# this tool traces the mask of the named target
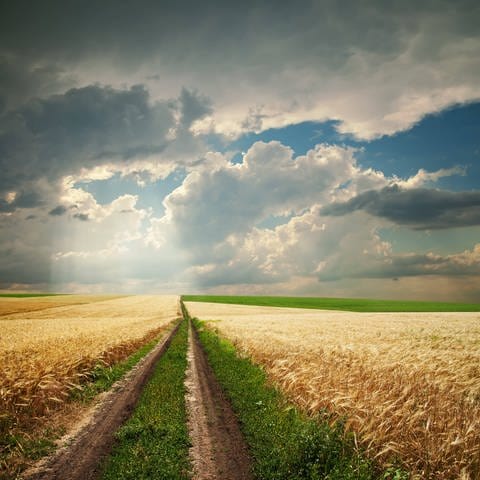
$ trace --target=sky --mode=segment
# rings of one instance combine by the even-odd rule
[[[262,294],[384,298],[480,302],[480,5],[477,1],[261,1],[54,1],[0,3],[0,290],[73,292]]]

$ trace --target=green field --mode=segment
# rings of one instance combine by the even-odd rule
[[[364,299],[337,298],[317,297],[292,297],[270,296],[220,296],[198,295],[182,295],[183,301],[190,301],[263,306],[298,308],[319,309],[338,310],[362,312],[475,312],[480,311],[480,303],[456,303],[386,300]]]

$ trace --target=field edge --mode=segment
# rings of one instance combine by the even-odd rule
[[[200,302],[262,306],[294,308],[319,309],[362,312],[480,312],[480,303],[462,303],[418,301],[384,300],[353,298],[309,297],[265,296],[231,296],[209,295],[182,295],[182,300],[188,302]]]

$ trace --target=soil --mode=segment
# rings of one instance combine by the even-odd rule
[[[101,468],[103,459],[109,454],[115,440],[114,435],[116,431],[132,413],[143,388],[153,372],[155,365],[168,347],[173,336],[178,328],[178,324],[167,337],[162,341],[129,372],[124,379],[116,383],[104,397],[84,424],[74,435],[64,439],[64,446],[57,450],[53,456],[47,458],[33,468],[25,472],[21,478],[31,480],[51,480],[55,479],[84,480],[89,480],[97,478]]]
[[[187,375],[186,379],[187,395],[186,400],[189,419],[188,424],[191,443],[190,456],[193,467],[193,479],[200,480],[218,479],[227,480],[243,480],[252,479],[251,468],[251,460],[236,417],[210,366],[207,361],[206,355],[199,342],[195,329],[190,325]]]

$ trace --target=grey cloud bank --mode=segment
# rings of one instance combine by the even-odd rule
[[[142,1],[2,2],[0,19],[0,285],[4,287],[104,291],[141,291],[245,288],[253,292],[330,293],[359,294],[371,284],[374,295],[391,296],[394,289],[369,282],[374,278],[431,279],[430,295],[480,299],[480,287],[466,289],[467,277],[473,285],[480,274],[478,244],[444,253],[395,250],[394,244],[382,240],[381,230],[396,225],[415,230],[432,230],[437,236],[445,229],[480,226],[480,192],[446,191],[426,187],[452,175],[469,175],[459,167],[413,172],[410,178],[389,177],[382,168],[368,169],[357,163],[355,149],[340,145],[318,145],[302,156],[280,141],[250,143],[241,158],[231,142],[240,135],[307,121],[335,120],[340,132],[369,140],[407,130],[426,114],[480,99],[480,3],[472,1],[382,2],[287,1],[205,2]],[[100,182],[108,195],[101,195],[95,182]],[[451,277],[451,294],[442,286]]]
[[[0,181],[0,195],[4,196],[9,192],[19,192],[13,201],[0,200],[0,210],[13,211],[17,208],[29,208],[43,204],[58,181],[64,177],[113,162],[117,165],[129,164],[136,159],[163,152],[180,138],[183,148],[194,140],[187,130],[192,122],[209,112],[208,100],[184,89],[178,99],[150,103],[147,90],[141,86],[134,86],[127,90],[118,90],[110,87],[90,86],[39,99],[33,99],[15,110],[7,111],[0,119],[0,167],[2,174]],[[162,163],[162,157],[157,156],[157,162]],[[179,112],[179,120],[174,119]],[[196,152],[191,152],[193,158]]]
[[[310,1],[299,3],[272,0],[259,2],[183,2],[181,8],[174,2],[94,2],[68,3],[53,1],[32,4],[25,8],[13,2],[3,7],[0,23],[0,86],[4,105],[11,107],[31,97],[65,91],[67,86],[84,86],[97,82],[117,86],[146,83],[155,99],[176,96],[180,85],[193,87],[212,98],[216,107],[215,116],[201,127],[231,134],[250,128],[261,129],[306,120],[338,119],[342,130],[367,138],[406,129],[426,114],[452,104],[480,99],[478,50],[480,37],[477,26],[480,21],[480,8],[475,1],[359,2]]]
[[[371,190],[363,193],[343,203],[334,203],[321,208],[321,214],[337,216],[346,215],[355,211],[362,210],[372,215],[384,218],[400,225],[406,225],[416,229],[442,229],[476,225],[480,225],[480,191],[454,192],[422,188],[401,189],[398,185],[392,185],[379,190]]]
[[[49,215],[54,216],[59,216],[63,215],[68,211],[67,207],[63,206],[64,205],[60,205],[56,207],[49,211]]]

